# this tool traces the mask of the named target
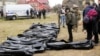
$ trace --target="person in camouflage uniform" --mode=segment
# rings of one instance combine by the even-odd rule
[[[79,9],[77,5],[73,5],[72,11],[74,19],[74,23],[75,25],[74,24],[73,29],[76,33],[78,28],[78,23],[81,18],[81,15]]]

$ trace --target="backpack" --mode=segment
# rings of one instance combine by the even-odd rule
[[[94,9],[93,9],[89,10],[89,12],[87,14],[90,20],[94,20],[95,19],[94,16],[95,18],[98,14],[98,12]]]
[[[97,18],[95,18],[98,14],[98,12],[94,9],[89,10],[88,12],[83,19],[84,24],[85,23],[90,23],[88,22],[93,21]]]

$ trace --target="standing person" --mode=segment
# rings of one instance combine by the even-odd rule
[[[89,10],[93,9],[93,8],[88,1],[87,3],[86,1],[85,5],[85,9],[83,11],[83,20],[84,18],[87,14]],[[87,24],[83,22],[83,30],[86,30],[86,26]]]
[[[70,9],[71,8],[67,8],[65,9],[66,13],[65,16],[66,14],[66,20],[67,18],[66,23],[68,28],[69,40],[67,41],[72,42],[73,42],[73,36],[72,32],[73,26],[75,25],[74,22],[73,18],[74,20],[74,18]]]
[[[98,23],[100,19],[98,17],[99,13],[98,12],[98,8],[96,3],[92,3],[94,4],[92,5],[97,12],[98,14],[95,18],[95,20],[93,24],[93,28],[94,38],[94,42],[97,43],[99,42],[98,29]]]
[[[46,19],[46,9],[43,9],[42,12],[43,18]]]
[[[60,9],[59,7],[57,11],[58,21],[58,26],[60,30]]]
[[[37,14],[36,15],[37,12],[35,8],[33,12],[33,17],[38,17],[36,16]]]
[[[87,32],[87,40],[92,40],[93,34],[95,39],[94,41],[96,45],[97,43],[98,45],[99,40],[98,42],[98,38],[97,25],[97,14],[98,14],[94,7],[89,5],[91,4],[88,2],[86,4],[86,7],[83,12],[83,15],[84,19],[83,17],[84,28]],[[86,21],[85,22],[86,16],[88,20]]]
[[[74,20],[75,25],[73,29],[76,33],[78,29],[78,23],[81,18],[80,14],[81,16],[79,9],[77,5],[73,5],[73,11],[72,9],[73,13],[73,15],[75,22]]]
[[[1,17],[3,17],[4,16],[3,11],[3,9],[1,9]]]
[[[0,19],[1,17],[1,10],[0,12]]]
[[[27,10],[26,12],[28,19],[29,17],[29,10]]]
[[[41,12],[42,14],[41,10],[38,11],[39,15],[38,13],[38,18],[41,19]]]
[[[99,0],[98,9],[97,7],[98,13],[98,20],[99,18],[98,22],[99,20],[98,25],[98,32],[100,35],[100,2]]]
[[[32,19],[33,16],[33,9],[31,8],[30,11],[30,15]]]
[[[63,5],[59,13],[60,15],[60,25],[63,25],[63,29],[65,26],[65,20],[66,22],[65,18],[66,20],[65,13],[65,7]]]
[[[36,10],[36,17],[39,18],[39,12],[40,11]]]

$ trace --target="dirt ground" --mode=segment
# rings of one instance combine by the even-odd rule
[[[24,19],[20,20],[8,21],[1,19],[0,20],[0,43],[4,42],[7,38],[9,36],[16,36],[18,34],[23,33],[23,31],[29,28],[32,24],[33,23],[39,23],[39,22],[43,24],[51,23],[55,23],[58,24],[58,19],[56,14],[52,13],[53,14],[49,14],[47,17],[47,19]],[[58,50],[60,51],[56,50],[48,50],[43,53],[34,54],[34,56],[100,56],[100,43],[97,47],[96,45],[95,48],[91,50],[72,50],[74,49],[66,50]],[[74,36],[74,41],[81,41],[85,40],[86,36],[86,33],[82,32],[82,28],[81,21],[79,23],[78,32],[73,32]],[[58,36],[58,40],[59,40],[63,39],[67,41],[68,39],[67,27],[63,28],[61,26],[61,30]]]

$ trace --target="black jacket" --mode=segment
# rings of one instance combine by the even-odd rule
[[[100,19],[100,3],[96,9],[98,13],[98,16],[97,17],[99,21]]]

